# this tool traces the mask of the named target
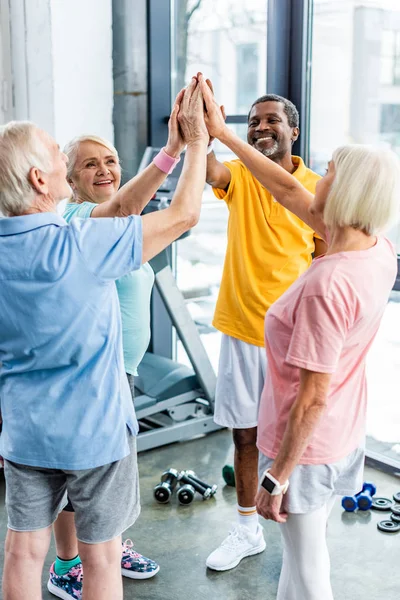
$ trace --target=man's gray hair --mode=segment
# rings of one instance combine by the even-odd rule
[[[268,102],[278,102],[283,104],[284,110],[287,116],[289,126],[293,128],[299,127],[299,114],[297,109],[295,105],[289,100],[279,95],[273,94],[267,94],[258,98],[252,105],[250,110],[248,114],[248,120],[249,120],[251,112],[254,106],[261,103]]]
[[[6,216],[17,216],[25,213],[30,207],[36,195],[28,177],[31,169],[36,168],[45,173],[51,172],[53,163],[50,151],[40,136],[39,130],[35,124],[27,121],[12,121],[0,127],[0,212]]]

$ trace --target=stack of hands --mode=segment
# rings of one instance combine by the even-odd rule
[[[185,147],[189,147],[200,144],[209,146],[214,138],[222,140],[228,131],[225,121],[225,112],[223,106],[219,106],[214,97],[212,83],[199,72],[191,81],[189,85],[178,93],[174,103],[169,122],[169,138],[164,152],[173,157],[178,157]]]

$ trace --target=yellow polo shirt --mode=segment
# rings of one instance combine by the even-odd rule
[[[217,198],[225,200],[229,209],[228,232],[228,240],[222,279],[213,322],[214,327],[225,334],[257,346],[264,346],[264,318],[268,309],[311,264],[314,247],[314,231],[296,216],[276,202],[268,191],[254,178],[252,174],[239,159],[224,163],[231,171],[231,180],[228,190],[217,189],[213,190]],[[320,176],[307,168],[301,158],[293,156],[293,163],[298,165],[293,175],[310,193],[315,193],[315,186]]]

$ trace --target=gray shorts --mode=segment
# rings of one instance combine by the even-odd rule
[[[84,470],[65,470],[38,468],[18,464],[4,460],[4,471],[6,482],[6,503],[8,515],[8,528],[15,531],[35,531],[51,526],[67,502],[67,493],[75,512],[75,521],[78,540],[90,544],[100,543],[109,541],[120,535],[135,522],[140,513],[140,502],[136,444],[136,438],[128,434],[131,452],[128,456],[120,460],[97,468]]]
[[[295,514],[306,514],[320,508],[329,501],[332,496],[339,495],[352,495],[360,491],[362,487],[365,453],[363,448],[357,448],[346,457],[335,463],[315,465],[314,464],[296,465],[289,479],[290,484],[287,492],[283,498],[283,507],[287,512]],[[259,479],[261,480],[266,469],[270,468],[274,460],[265,456],[260,451],[259,458]]]

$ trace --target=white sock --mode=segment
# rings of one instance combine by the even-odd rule
[[[255,534],[257,530],[258,524],[258,515],[256,510],[256,506],[250,507],[242,507],[237,505],[238,514],[238,518],[239,524],[246,526],[251,532],[251,533]]]

